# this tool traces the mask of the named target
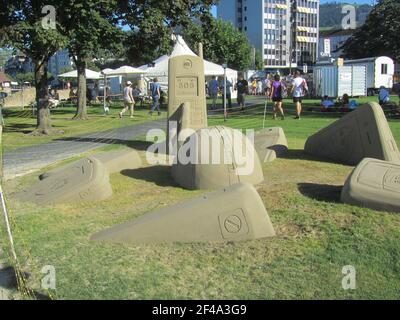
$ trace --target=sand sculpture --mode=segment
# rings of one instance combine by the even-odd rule
[[[74,202],[100,200],[104,200],[112,195],[112,190],[109,181],[109,173],[103,164],[98,160],[92,157],[88,157],[68,165],[62,168],[53,174],[35,184],[28,189],[17,194],[17,196],[20,200],[42,204],[65,202]]]
[[[377,210],[394,211],[400,212],[400,163],[388,162],[370,158],[364,158],[348,177],[342,190],[341,197],[341,201],[345,203],[366,207]]]
[[[168,126],[167,141],[177,150],[187,137],[182,133],[181,135],[182,130],[189,128],[195,130],[207,127],[207,119],[206,100],[205,87],[204,64],[203,59],[197,56],[184,55],[169,58],[168,99]],[[166,146],[169,153],[170,146]],[[178,142],[178,137],[181,133],[180,140]]]
[[[357,165],[363,158],[367,157],[395,162],[400,162],[400,154],[398,148],[381,107],[378,103],[371,102],[360,107],[308,138],[305,145],[305,152],[312,155],[329,159],[346,164],[353,165]]]
[[[93,235],[90,240],[105,242],[131,244],[186,242],[217,242],[247,240],[274,236],[275,232],[267,212],[261,199],[254,187],[247,183],[241,183],[175,205],[170,207],[162,208],[131,221],[116,226]]]
[[[123,170],[140,168],[142,165],[142,161],[137,151],[135,150],[130,150],[128,151],[102,152],[90,156],[100,161],[106,168],[110,174],[122,171]],[[61,167],[51,170],[39,175],[39,179],[42,180],[49,177],[57,172],[62,171],[69,167],[73,167],[75,163],[70,163],[65,166]]]
[[[262,162],[271,162],[288,151],[288,144],[283,129],[279,127],[273,127],[269,128],[266,128],[259,131],[255,132],[254,139],[254,145],[256,150],[259,157]]]
[[[262,182],[264,178],[260,162],[252,143],[241,131],[226,127],[220,126],[216,126],[198,130],[180,147],[176,163],[172,167],[172,175],[175,181],[181,186],[188,189],[210,189],[228,186],[241,182],[248,182],[252,184],[256,184]],[[184,162],[182,156],[189,156],[189,161]]]

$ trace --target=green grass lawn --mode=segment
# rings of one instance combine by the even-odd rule
[[[41,268],[46,265],[55,265],[57,279],[54,297],[61,299],[314,299],[400,299],[400,214],[381,212],[343,204],[339,200],[341,187],[353,167],[311,159],[302,153],[306,137],[336,120],[337,116],[306,112],[300,121],[288,116],[285,121],[272,120],[269,108],[266,126],[282,126],[290,143],[288,156],[263,165],[265,180],[257,188],[272,220],[277,236],[273,238],[242,242],[190,244],[123,246],[90,242],[89,238],[93,233],[140,216],[160,207],[168,206],[204,193],[206,191],[188,191],[177,186],[171,177],[169,167],[149,167],[111,175],[114,196],[110,199],[96,203],[39,206],[20,202],[13,198],[13,193],[36,181],[37,173],[5,182],[3,187],[7,195],[9,210],[14,219],[15,241],[23,269],[30,274],[28,282],[35,290],[40,291]],[[211,116],[209,125],[226,125],[241,129],[262,127],[263,106],[240,113],[231,114],[226,123],[220,115]],[[350,264],[356,268],[356,290],[342,290],[342,267]],[[400,145],[400,121],[392,119],[389,123],[398,144]],[[293,112],[288,102],[288,113]],[[145,151],[139,151],[144,160]]]

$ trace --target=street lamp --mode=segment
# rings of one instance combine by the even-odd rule
[[[20,67],[21,70],[22,68],[22,66],[25,61],[25,57],[24,55],[20,55],[18,56],[18,60]],[[21,95],[22,105],[22,109],[24,109],[24,104],[23,87],[23,80],[21,83]]]
[[[222,66],[224,70],[224,93],[223,91],[224,97],[224,121],[228,120],[227,119],[226,101],[226,73],[227,63],[223,63],[225,64],[222,64]]]

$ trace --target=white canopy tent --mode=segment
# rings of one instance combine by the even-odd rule
[[[103,78],[103,77],[100,72],[97,72],[89,69],[85,69],[85,74],[87,79],[98,80]],[[67,78],[77,78],[78,76],[77,70],[75,70],[62,74],[58,75],[58,77]]]
[[[129,66],[123,66],[116,69],[104,69],[101,73],[107,77],[116,76],[127,76],[133,74],[143,74],[147,72],[147,71]]]
[[[144,65],[137,68],[146,71],[146,80],[150,80],[152,78],[157,77],[162,87],[165,89],[168,87],[168,72],[169,58],[172,57],[182,55],[188,55],[197,56],[188,46],[182,37],[178,35],[176,38],[176,43],[171,55],[164,55],[155,60],[152,65]],[[204,64],[205,76],[224,76],[224,68],[221,66],[212,62],[204,60]],[[238,74],[237,71],[229,68],[227,68],[226,71],[227,78],[233,85],[236,83]],[[232,98],[236,98],[236,93],[234,90],[232,93]]]

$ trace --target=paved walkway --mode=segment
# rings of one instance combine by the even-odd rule
[[[24,175],[38,170],[53,163],[73,157],[78,156],[89,151],[111,144],[119,144],[132,145],[135,138],[145,135],[151,129],[159,128],[166,129],[166,119],[161,119],[116,129],[111,129],[106,131],[93,133],[77,137],[64,138],[58,139],[49,143],[26,147],[24,147],[8,152],[3,155],[3,171],[5,180],[10,179],[15,177]]]

